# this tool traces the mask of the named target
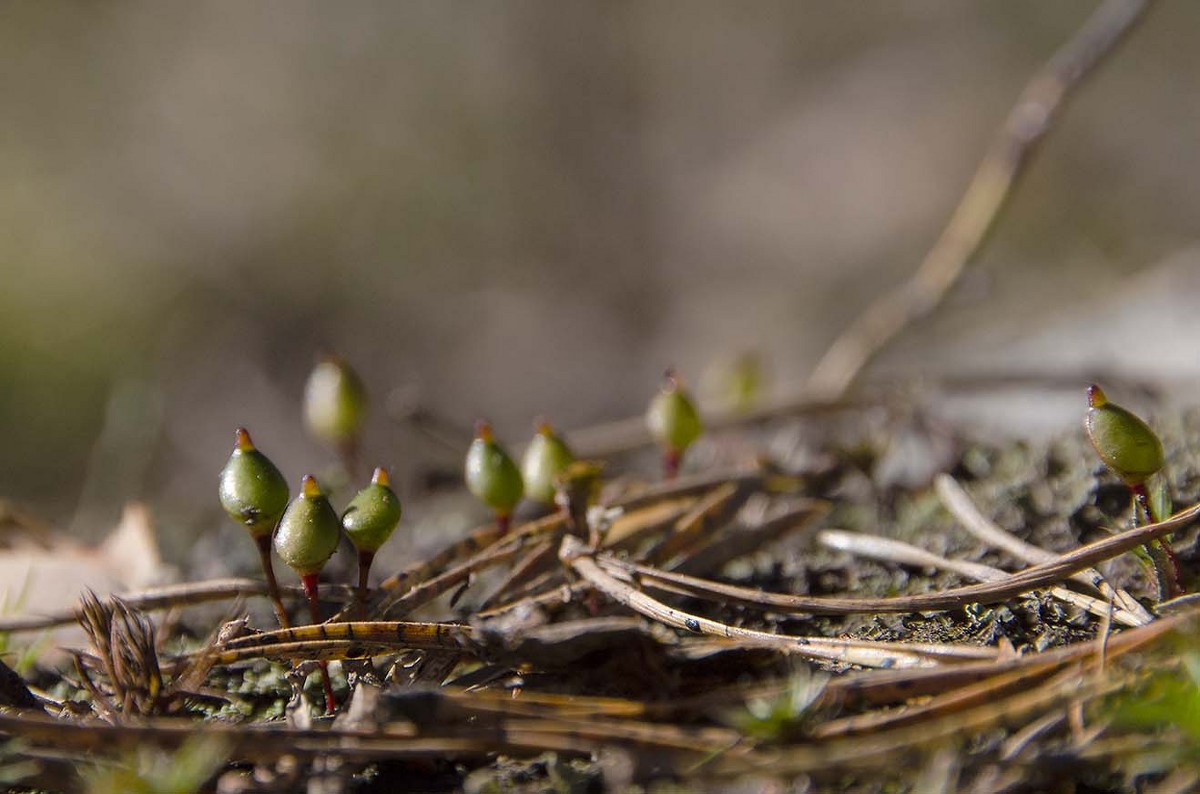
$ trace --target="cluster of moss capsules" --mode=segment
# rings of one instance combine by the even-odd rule
[[[359,552],[358,604],[361,609],[366,601],[369,572],[374,555],[393,533],[402,515],[401,501],[391,488],[386,468],[376,468],[369,485],[357,493],[340,517],[313,475],[303,476],[298,497],[289,502],[289,489],[279,469],[254,445],[246,428],[237,428],[234,449],[219,478],[219,498],[228,515],[246,527],[257,546],[270,593],[281,627],[290,625],[273,570],[271,548],[298,574],[308,600],[313,623],[322,622],[319,600],[319,574],[328,560],[336,551],[343,530]],[[328,712],[336,708],[326,666],[321,664]]]
[[[327,561],[336,551],[343,532],[358,552],[358,582],[354,607],[361,615],[366,612],[370,570],[376,553],[393,533],[403,515],[400,499],[390,485],[387,469],[376,467],[369,484],[355,495],[339,517],[314,475],[303,476],[298,496],[292,501],[286,479],[272,461],[255,446],[246,428],[236,429],[234,450],[219,477],[219,500],[227,513],[248,530],[257,548],[270,595],[280,626],[288,628],[290,621],[273,568],[272,549],[297,573],[307,598],[313,623],[320,623],[319,576]],[[464,477],[468,490],[493,510],[501,533],[508,531],[513,511],[523,497],[548,506],[555,504],[565,474],[577,461],[570,447],[548,422],[539,421],[519,467],[496,440],[489,424],[480,420],[466,456]],[[353,472],[365,409],[365,392],[360,377],[339,357],[325,356],[319,360],[305,387],[304,414],[310,433],[337,449],[348,474]],[[665,477],[675,477],[683,454],[704,429],[698,412],[673,372],[668,371],[663,389],[652,401],[645,418],[652,435],[663,449]],[[321,664],[327,711],[336,707],[325,663]],[[598,488],[599,467],[592,466],[586,479],[591,495]],[[567,501],[577,506],[583,499],[577,498]]]
[[[523,497],[545,505],[554,504],[563,473],[576,461],[576,457],[564,439],[545,420],[539,420],[534,437],[527,446],[520,467],[496,439],[490,423],[482,419],[475,424],[475,435],[465,458],[464,480],[470,492],[487,505],[494,513],[499,530],[506,533],[510,525],[512,513]],[[697,408],[673,370],[667,370],[661,391],[652,399],[645,418],[650,433],[662,450],[664,478],[671,479],[677,475],[684,453],[703,432],[703,423]]]

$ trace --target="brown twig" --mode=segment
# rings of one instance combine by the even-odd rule
[[[215,601],[230,600],[252,596],[269,596],[269,589],[265,582],[250,579],[230,578],[177,584],[120,594],[121,600],[130,607],[143,611],[152,611]],[[77,614],[73,609],[39,615],[0,616],[0,632],[17,632],[36,631],[74,623]],[[324,588],[337,594],[338,600],[347,600],[352,597],[352,591],[344,586],[332,584]],[[281,587],[282,594],[294,598],[305,598],[302,587]]]
[[[790,636],[732,626],[671,607],[650,597],[637,588],[605,572],[593,557],[585,553],[582,544],[571,536],[566,536],[559,556],[594,587],[616,601],[654,620],[679,629],[757,644],[805,657],[873,667],[902,667],[925,666],[946,662],[997,658],[997,649],[960,645],[916,643],[891,643],[809,636]]]
[[[886,562],[951,571],[978,582],[1003,581],[1009,574],[1001,569],[979,563],[949,559],[895,539],[838,530],[823,530],[818,536],[818,542],[825,546],[860,556]],[[1049,592],[1058,599],[1083,609],[1104,620],[1111,618],[1126,626],[1140,626],[1150,622],[1109,602],[1056,585],[1049,588]]]
[[[1149,6],[1149,0],[1108,0],[1093,13],[1075,35],[1063,45],[1025,87],[990,146],[945,229],[914,274],[898,288],[876,299],[834,342],[816,366],[807,384],[812,395],[833,399],[844,394],[868,363],[901,331],[937,307],[978,250],[1011,193],[1016,180],[1037,144],[1046,136],[1065,101],[1143,15]]]
[[[962,487],[949,474],[940,474],[935,479],[935,489],[943,505],[960,523],[966,530],[978,539],[1013,556],[1026,563],[1036,564],[1052,561],[1057,555],[1050,551],[1024,541],[1009,533],[985,517]],[[1148,623],[1155,618],[1124,589],[1114,588],[1092,567],[1072,575],[1070,579],[1093,588],[1103,596],[1115,602],[1117,607],[1143,623]]]
[[[996,603],[1032,590],[1060,582],[1072,574],[1187,526],[1200,517],[1200,503],[1161,522],[1124,531],[1061,555],[1048,562],[1026,568],[999,581],[951,588],[943,591],[895,597],[851,598],[801,596],[763,592],[669,572],[601,555],[597,558],[605,567],[639,576],[648,585],[660,582],[688,589],[693,595],[770,607],[775,610],[814,614],[855,614],[871,612],[910,612],[954,609],[971,603]]]

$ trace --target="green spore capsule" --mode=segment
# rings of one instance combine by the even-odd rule
[[[376,552],[389,538],[401,519],[402,511],[400,500],[391,487],[387,470],[381,467],[375,469],[370,485],[358,492],[342,515],[341,523],[348,537],[359,551]]]
[[[219,499],[224,510],[236,521],[244,525],[253,537],[269,536],[288,504],[289,490],[285,479],[277,467],[254,446],[247,430],[239,427],[236,431],[235,448],[219,477]]]
[[[703,423],[693,401],[682,387],[674,371],[667,370],[662,390],[652,400],[646,415],[646,423],[653,437],[663,450],[664,475],[669,479],[676,475],[684,452],[703,433]]]
[[[284,561],[302,577],[317,574],[337,548],[341,525],[336,512],[313,477],[307,474],[302,481],[301,493],[287,508],[281,518],[274,539],[275,550]]]
[[[520,470],[505,450],[495,441],[491,427],[486,421],[476,423],[476,436],[469,449],[465,461],[464,478],[469,491],[491,508],[496,514],[501,530],[506,530],[511,512],[523,496],[524,484]]]
[[[552,504],[555,498],[556,484],[559,474],[574,461],[575,457],[567,444],[553,429],[549,424],[543,421],[538,424],[537,431],[527,448],[522,460],[522,472],[526,495],[531,499],[544,504]]]
[[[402,513],[400,500],[390,486],[387,469],[378,466],[374,471],[370,484],[356,495],[342,516],[342,527],[358,551],[359,579],[356,600],[356,608],[361,616],[365,616],[369,582],[369,574],[375,554],[391,535],[398,524]]]
[[[340,447],[355,444],[366,414],[366,392],[360,377],[343,359],[337,356],[329,355],[321,358],[311,373],[305,386],[303,408],[306,426],[315,437],[327,443]]]
[[[1164,466],[1164,454],[1160,439],[1144,421],[1123,407],[1110,403],[1100,387],[1094,384],[1087,388],[1088,409],[1085,419],[1085,429],[1089,439],[1103,463],[1121,478],[1134,496],[1134,524],[1156,521],[1155,508],[1147,483]],[[1145,548],[1152,563],[1160,600],[1172,598],[1183,592],[1179,566],[1166,538],[1146,544]],[[1164,493],[1157,497],[1157,510],[1169,510],[1169,497]]]
[[[1085,419],[1085,427],[1089,440],[1103,463],[1131,487],[1140,486],[1163,467],[1164,459],[1162,444],[1155,432],[1141,419],[1126,409],[1110,402],[1099,386],[1092,384],[1087,391],[1089,407]]]
[[[271,559],[272,533],[280,516],[287,507],[289,493],[285,478],[269,459],[255,448],[246,429],[238,427],[235,434],[235,448],[219,478],[219,498],[223,507],[232,518],[245,526],[255,542],[271,600],[281,627],[289,627],[289,619],[281,598]]]

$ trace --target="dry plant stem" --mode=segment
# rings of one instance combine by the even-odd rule
[[[269,595],[272,602],[281,628],[288,628],[290,624],[286,610],[283,604],[278,583],[273,570],[273,564],[271,555],[272,549],[272,537],[270,532],[259,536],[255,539],[266,581]]]
[[[1025,87],[988,150],[945,229],[915,273],[898,288],[876,299],[834,342],[814,369],[808,385],[812,395],[831,399],[843,395],[869,362],[908,325],[931,312],[942,300],[981,245],[1012,190],[1015,181],[1036,144],[1046,135],[1068,96],[1142,16],[1149,6],[1149,0],[1106,0],[1067,43],[1063,45]]]
[[[561,606],[579,600],[591,589],[586,583],[577,582],[570,585],[561,585],[546,591],[537,591],[507,603],[499,605],[477,613],[474,617],[485,620],[498,617],[507,613],[519,610]]]
[[[376,616],[398,618],[408,614],[417,608],[455,587],[468,581],[472,574],[491,568],[517,556],[523,548],[520,543],[503,542],[495,544],[463,562],[428,580],[414,586],[405,593],[390,597],[380,604],[375,611]]]
[[[501,603],[519,587],[529,582],[556,562],[556,538],[551,537],[536,543],[515,565],[498,587],[478,605],[480,610],[487,610]]]
[[[683,552],[700,547],[717,529],[725,524],[750,496],[750,489],[742,489],[740,493],[737,484],[728,483],[714,489],[711,493],[705,495],[683,516],[675,524],[673,530],[647,553],[646,559],[656,563],[662,563]]]
[[[319,573],[306,573],[301,576],[302,584],[308,599],[311,616],[314,626],[322,623],[319,595]],[[328,671],[328,663],[324,660],[320,660],[320,667],[325,698],[326,713],[331,714],[335,712],[337,706]]]
[[[1037,564],[1051,561],[1057,556],[1052,552],[1021,540],[992,522],[982,514],[961,485],[948,474],[940,474],[935,479],[935,489],[943,505],[960,523],[971,534],[983,542],[1001,550],[1026,563]],[[1123,589],[1112,587],[1096,569],[1088,568],[1070,576],[1072,580],[1093,588],[1106,598],[1114,601],[1116,606],[1143,622],[1149,622],[1155,618],[1136,599]]]
[[[1017,724],[1050,708],[1060,707],[1079,697],[1095,697],[1111,691],[1112,686],[1072,668],[1036,687],[1020,691],[1008,697],[959,712],[931,718],[919,723],[865,736],[837,739],[809,746],[789,746],[786,755],[772,755],[770,764],[759,771],[773,775],[797,774],[820,769],[854,768],[857,772],[868,764],[893,764],[895,753],[917,747],[936,745],[952,737],[971,734],[997,724]],[[749,770],[740,763],[718,766],[712,771],[723,774],[742,774]]]
[[[151,611],[211,602],[257,596],[269,596],[268,586],[265,581],[242,578],[228,578],[172,585],[121,594],[121,598],[128,606],[143,611]],[[44,615],[0,616],[0,632],[14,632],[35,631],[73,623],[77,620],[75,611],[62,611]],[[280,592],[291,597],[304,598],[304,593],[300,587],[283,587]],[[326,585],[326,590],[332,589],[342,594],[344,588]],[[352,593],[347,592],[347,598],[353,598]]]
[[[478,758],[499,753],[527,756],[547,751],[589,756],[597,745],[617,743],[645,756],[639,763],[653,763],[665,774],[684,769],[681,762],[695,763],[697,758],[720,753],[726,757],[749,757],[750,749],[730,750],[740,739],[736,731],[720,728],[697,728],[613,720],[500,718],[481,724],[422,725],[419,729],[406,720],[389,721],[383,733],[373,734],[358,730],[279,730],[273,727],[225,726],[208,725],[198,729],[193,723],[171,720],[135,725],[78,724],[32,715],[13,716],[0,714],[0,733],[21,735],[33,743],[104,752],[154,746],[175,748],[197,735],[218,740],[229,751],[231,760],[259,762],[292,755],[304,758],[325,755],[379,759],[453,759]]]
[[[932,716],[952,713],[970,706],[993,701],[1015,689],[1027,689],[1056,670],[1051,668],[1032,671],[1021,669],[1005,674],[999,674],[936,696],[921,703],[911,704],[900,710],[889,709],[864,713],[827,721],[814,728],[811,735],[818,739],[827,739],[836,736],[868,733],[921,721]]]
[[[909,643],[890,643],[835,639],[826,637],[781,635],[735,627],[669,607],[605,572],[592,557],[583,554],[582,543],[568,535],[563,542],[560,557],[593,586],[616,601],[652,619],[676,628],[698,633],[745,640],[810,658],[829,660],[871,667],[910,667],[972,659],[994,659],[998,653],[996,649],[980,647]]]
[[[694,594],[736,600],[780,610],[812,614],[857,614],[867,612],[904,612],[954,609],[971,603],[996,603],[1031,590],[1060,582],[1072,574],[1187,526],[1200,517],[1200,503],[1161,522],[1120,532],[1011,575],[1000,581],[952,588],[939,592],[887,598],[859,598],[813,597],[768,593],[669,572],[620,560],[601,554],[597,558],[604,566],[620,572],[637,574],[650,585],[656,580],[690,588]]]
[[[818,533],[818,542],[830,548],[881,561],[920,567],[931,567],[958,573],[979,582],[991,582],[1005,580],[1009,574],[1003,570],[982,564],[948,559],[903,542],[892,539],[831,529]],[[1129,627],[1144,625],[1149,622],[1105,601],[1078,593],[1061,586],[1052,586],[1049,593],[1060,600],[1083,609],[1102,619],[1108,619],[1111,613],[1112,619]]]
[[[678,572],[701,576],[716,570],[729,561],[763,548],[790,532],[810,529],[828,514],[831,508],[830,503],[813,500],[798,500],[793,506],[782,513],[753,526],[737,528],[702,546],[687,552],[667,567]]]
[[[384,591],[406,589],[435,575],[455,562],[466,558],[490,547],[502,538],[494,522],[477,529],[464,538],[455,542],[429,559],[416,563],[381,582],[378,589]],[[560,528],[565,520],[563,514],[554,514],[523,525],[515,529],[506,540],[535,537]]]

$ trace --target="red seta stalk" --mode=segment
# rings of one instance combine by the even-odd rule
[[[266,533],[255,538],[270,597],[274,607],[280,627],[285,629],[290,627],[289,619],[281,598],[280,590],[274,573],[271,555],[272,545],[272,534]]]
[[[375,553],[368,550],[358,550],[358,587],[356,596],[357,610],[360,617],[365,619],[367,610],[367,599],[369,591],[369,574]]]
[[[302,584],[308,600],[313,624],[318,626],[322,621],[318,595],[319,579],[319,573],[302,574]],[[320,666],[325,697],[326,714],[332,714],[336,711],[337,705],[330,680],[327,661],[321,659]]]
[[[663,453],[662,461],[663,473],[664,479],[668,481],[674,480],[678,475],[682,458],[682,453],[680,450],[670,449]]]

